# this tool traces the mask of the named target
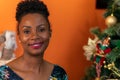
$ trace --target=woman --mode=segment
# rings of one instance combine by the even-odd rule
[[[19,39],[23,47],[23,49],[24,51],[22,56],[7,64],[0,67],[0,79],[5,80],[67,80],[67,76],[66,73],[62,67],[61,69],[61,67],[48,62],[43,59],[44,53],[49,43],[50,37],[51,37],[51,33],[50,24],[48,19],[49,13],[47,7],[42,1],[36,0],[24,0],[26,1],[21,1],[18,5],[16,10],[16,19],[18,23],[17,30]]]

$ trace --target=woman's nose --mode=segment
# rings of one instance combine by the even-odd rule
[[[39,37],[39,36],[36,30],[34,31],[32,31],[31,36],[32,39],[38,39]]]

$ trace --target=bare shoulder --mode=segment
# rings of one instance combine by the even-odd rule
[[[20,59],[18,58],[16,59],[15,59],[12,61],[6,64],[8,66],[12,69],[17,69],[21,67]]]
[[[54,66],[54,64],[45,60],[46,61],[44,61],[46,65],[50,66]]]
[[[45,64],[45,68],[52,71],[54,67],[54,64],[47,61],[45,61],[44,64]]]

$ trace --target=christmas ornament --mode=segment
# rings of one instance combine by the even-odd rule
[[[100,80],[100,78],[96,77],[95,80]]]
[[[115,0],[115,6],[120,7],[120,0]]]
[[[99,41],[96,45],[96,54],[94,55],[94,59],[96,64],[96,68],[97,78],[100,78],[101,72],[101,67],[104,65],[106,57],[104,57],[108,54],[110,54],[108,53],[112,50],[111,49],[109,46],[110,41],[110,37],[108,36],[104,38],[104,40]]]
[[[88,44],[83,46],[84,51],[85,51],[84,55],[86,56],[87,60],[91,60],[92,56],[96,51],[95,47],[96,49],[96,43],[98,39],[98,37],[95,37],[93,41],[90,37],[88,40]]]
[[[104,66],[104,68],[107,68],[113,72],[119,77],[120,77],[120,71],[115,65],[113,61],[112,63]]]
[[[113,17],[113,14],[112,14],[106,18],[105,23],[108,27],[110,27],[116,24],[117,23],[117,19],[114,15]]]

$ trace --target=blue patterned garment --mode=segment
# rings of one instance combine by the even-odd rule
[[[9,67],[5,65],[4,65],[0,67],[0,80],[24,80],[19,76]],[[68,80],[67,75],[63,68],[59,67],[60,66],[55,65],[51,75],[48,80]]]

